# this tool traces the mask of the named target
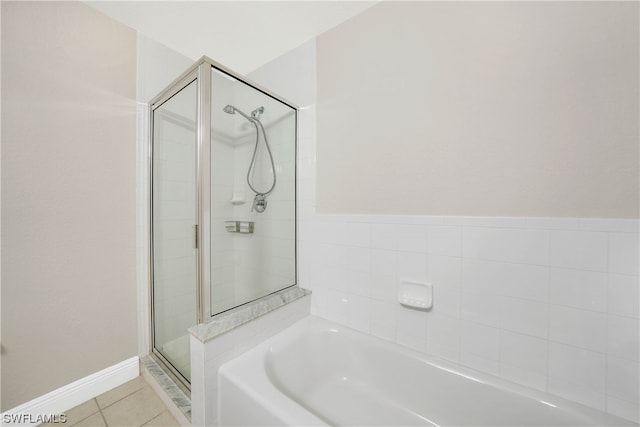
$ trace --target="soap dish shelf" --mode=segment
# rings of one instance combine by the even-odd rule
[[[254,234],[254,221],[225,221],[225,227],[227,231],[231,233],[246,234]]]
[[[398,302],[405,307],[420,310],[428,310],[432,308],[433,304],[433,287],[431,283],[421,283],[402,281],[399,286],[398,291]]]

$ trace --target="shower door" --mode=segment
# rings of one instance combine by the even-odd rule
[[[197,121],[198,81],[194,75],[177,83],[164,99],[154,105],[152,112],[152,231],[152,341],[153,351],[176,375],[189,382],[190,378],[190,364],[188,328],[197,323],[197,242],[196,238],[197,210]]]

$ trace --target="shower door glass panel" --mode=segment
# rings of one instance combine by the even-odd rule
[[[214,68],[212,72],[211,139],[211,220],[210,227],[211,269],[210,308],[213,315],[296,284],[295,232],[296,113],[295,109]],[[257,193],[260,200],[254,205]]]
[[[153,291],[152,295],[153,331],[153,348],[188,381],[190,380],[190,366],[189,343],[187,329],[197,323],[197,311],[196,292],[197,251],[194,244],[194,228],[196,216],[197,81],[194,80],[153,111],[153,180],[152,185]]]

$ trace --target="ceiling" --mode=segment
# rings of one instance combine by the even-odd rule
[[[86,1],[85,3],[110,17],[171,48],[194,60],[204,55],[242,74],[246,74],[266,63],[372,6],[376,1],[236,1]]]

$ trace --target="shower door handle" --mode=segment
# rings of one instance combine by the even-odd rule
[[[198,249],[198,226],[199,225],[195,224],[192,226],[193,232],[193,240],[192,238],[193,245],[193,249]]]

